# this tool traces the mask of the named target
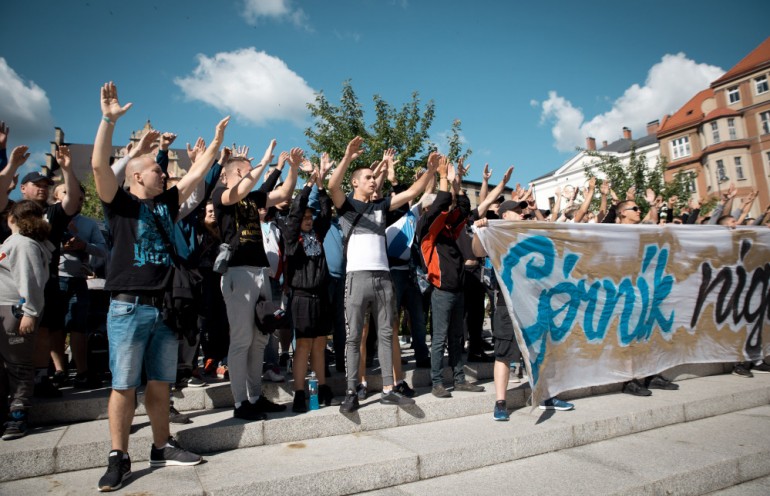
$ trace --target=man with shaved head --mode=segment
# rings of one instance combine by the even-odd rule
[[[172,465],[197,465],[203,458],[181,448],[169,433],[169,386],[176,378],[178,343],[176,334],[162,320],[163,293],[172,275],[174,254],[170,241],[173,231],[173,223],[179,209],[211,167],[222,142],[229,117],[222,120],[217,126],[214,139],[175,187],[165,190],[165,174],[152,156],[142,155],[131,159],[125,168],[130,190],[122,189],[109,163],[115,123],[132,105],[120,106],[114,83],[106,83],[101,90],[101,104],[102,116],[95,140],[92,165],[97,192],[102,202],[115,245],[104,289],[111,292],[108,326],[110,368],[113,378],[108,410],[112,449],[109,454],[107,471],[96,486],[101,491],[118,490],[132,471],[128,451],[129,435],[135,408],[135,390],[140,384],[143,363],[147,376],[145,403],[153,434],[150,463],[153,467]]]

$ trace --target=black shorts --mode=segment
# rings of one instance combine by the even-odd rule
[[[295,333],[296,339],[312,339],[318,337],[327,336],[331,334],[332,330],[330,315],[330,306],[326,298],[321,295],[313,295],[302,292],[295,291],[292,298],[291,312]]]
[[[65,318],[68,308],[66,294],[60,288],[58,275],[49,278],[44,289],[44,309],[40,324],[40,327],[52,330],[60,330],[64,329]]]
[[[494,355],[496,360],[507,363],[521,359],[521,353],[515,337],[513,324],[506,306],[497,306],[494,313],[494,324],[493,328],[494,346]]]

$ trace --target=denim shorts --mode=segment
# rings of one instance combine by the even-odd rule
[[[142,363],[144,363],[148,380],[172,383],[176,380],[178,347],[179,342],[175,333],[163,323],[161,311],[153,306],[111,300],[107,323],[109,344],[110,366],[112,377],[112,388],[116,390],[125,390],[138,387],[141,382]]]

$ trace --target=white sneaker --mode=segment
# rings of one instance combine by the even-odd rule
[[[279,373],[278,373],[271,369],[269,369],[262,375],[263,381],[274,382],[285,382],[285,377]]]

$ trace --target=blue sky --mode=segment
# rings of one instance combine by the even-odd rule
[[[769,36],[770,2],[759,0],[680,2],[651,0],[644,2],[364,0],[324,1],[273,0],[181,1],[13,1],[5,1],[0,32],[0,118],[11,126],[10,147],[23,143],[32,146],[34,164],[41,164],[55,125],[63,128],[68,142],[92,142],[99,119],[99,86],[108,79],[117,82],[122,103],[133,102],[134,106],[118,125],[115,139],[121,144],[149,118],[157,130],[176,132],[182,145],[200,135],[210,140],[216,122],[224,115],[233,114],[225,142],[249,145],[258,157],[270,139],[277,138],[279,151],[307,144],[303,132],[310,120],[303,104],[320,90],[337,102],[343,81],[350,79],[371,120],[371,96],[376,93],[399,107],[414,91],[437,105],[431,136],[441,146],[454,119],[461,119],[466,146],[473,149],[471,179],[478,180],[485,161],[492,167],[494,183],[511,163],[516,166],[512,182],[526,182],[560,166],[590,134],[600,143],[620,138],[622,125],[631,127],[636,137],[645,134],[644,124],[678,108]]]

